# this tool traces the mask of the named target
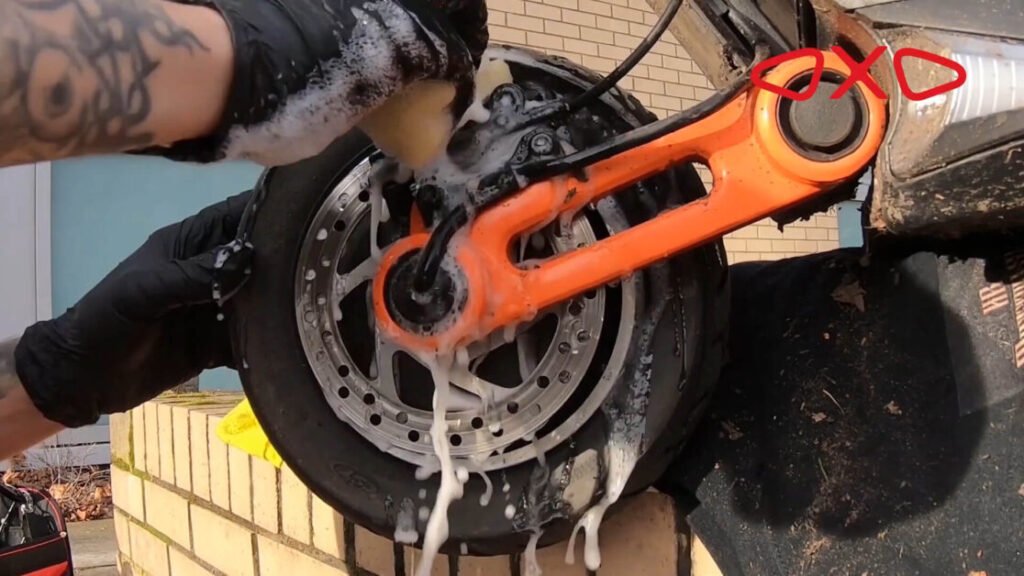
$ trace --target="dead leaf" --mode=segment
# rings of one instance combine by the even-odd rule
[[[63,484],[54,484],[50,486],[49,491],[51,495],[55,500],[59,500],[63,499],[67,490],[67,486]]]
[[[858,280],[854,279],[837,287],[831,294],[834,301],[854,306],[861,312],[865,312],[866,309],[864,296],[866,292],[860,285]]]
[[[1024,484],[1023,482],[1018,490],[1018,494],[1022,497],[1024,497]]]
[[[67,521],[72,522],[108,518],[113,514],[109,471],[87,466],[66,466],[43,463],[34,467],[9,471],[3,477],[15,485],[45,490],[56,500]]]
[[[894,401],[890,401],[885,407],[886,410],[889,414],[898,416],[902,415],[902,411],[898,404]]]
[[[819,423],[823,421],[827,420],[827,414],[820,412],[812,414],[811,418],[814,423]]]
[[[812,557],[824,548],[828,547],[829,543],[828,538],[820,537],[806,544],[803,553],[804,557]]]
[[[734,424],[729,421],[723,421],[722,426],[726,433],[728,439],[734,441],[742,438],[744,435]]]
[[[987,572],[985,571],[973,571],[973,570],[968,573],[968,576],[987,576]]]

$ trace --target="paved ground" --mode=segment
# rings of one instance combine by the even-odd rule
[[[113,520],[97,520],[99,521],[68,523],[68,530],[76,576],[117,576],[116,563],[116,540]]]

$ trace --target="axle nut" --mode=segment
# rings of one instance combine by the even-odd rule
[[[822,77],[819,86],[808,100],[798,101],[784,99],[780,102],[778,119],[781,130],[792,148],[805,157],[821,161],[828,161],[842,157],[856,149],[863,140],[867,126],[866,117],[867,113],[865,104],[857,88],[850,88],[838,100],[831,97],[845,80],[835,74],[826,72]],[[794,79],[787,88],[800,92],[809,86],[809,77],[805,75]]]
[[[416,292],[414,286],[419,250],[402,255],[385,278],[385,296],[388,313],[396,323],[404,329],[413,332],[428,333],[463,306],[465,299],[464,282],[457,282],[450,271],[443,266],[438,272],[433,285],[426,292]]]

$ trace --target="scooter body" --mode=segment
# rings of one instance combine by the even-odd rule
[[[739,17],[758,23],[771,39],[773,51],[780,53],[810,46],[826,49],[839,45],[862,61],[880,46],[884,50],[869,70],[888,97],[888,130],[873,167],[864,227],[885,236],[911,237],[921,242],[949,244],[976,238],[996,239],[1024,225],[1024,35],[1024,1],[1011,0],[716,0],[684,4],[669,28],[716,87],[721,88],[743,73],[743,66],[753,56],[752,40],[736,30]],[[914,99],[904,87],[918,93],[956,80],[963,75],[960,86],[925,99]],[[900,56],[910,48],[934,59]],[[657,11],[669,0],[649,0]]]

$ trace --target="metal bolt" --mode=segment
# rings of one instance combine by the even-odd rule
[[[590,337],[590,333],[586,330],[582,330],[577,333],[577,340],[580,342],[585,342],[589,341]]]
[[[558,350],[559,352],[564,354],[568,353],[571,349],[570,345],[566,342],[562,342],[558,344]]]
[[[559,373],[558,378],[559,382],[564,383],[568,383],[571,377],[571,376],[570,372],[564,370]]]
[[[541,133],[536,135],[531,139],[530,146],[534,154],[544,155],[549,154],[554,150],[554,142],[551,136],[545,133]]]

